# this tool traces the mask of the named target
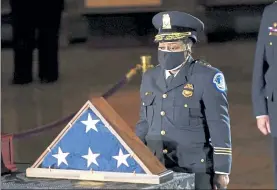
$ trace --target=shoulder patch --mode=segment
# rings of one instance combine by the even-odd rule
[[[222,74],[224,73],[218,72],[218,74],[217,72],[213,78],[213,85],[214,83],[218,91],[219,90],[220,92],[224,92],[228,89],[227,88],[224,75]]]

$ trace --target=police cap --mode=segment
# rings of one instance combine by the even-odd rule
[[[202,21],[195,17],[189,14],[183,12],[175,11],[171,11],[169,12],[161,12],[157,14],[153,17],[152,22],[154,26],[158,31],[158,33],[155,37],[155,42],[169,42],[182,40],[186,38],[192,38],[195,43],[197,40],[197,33],[202,32],[204,29],[204,25]]]

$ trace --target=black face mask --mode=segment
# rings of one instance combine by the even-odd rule
[[[171,70],[177,67],[182,64],[185,60],[185,58],[184,51],[180,52],[168,52],[160,51],[159,49],[158,54],[158,60],[161,65],[162,68],[166,70]]]

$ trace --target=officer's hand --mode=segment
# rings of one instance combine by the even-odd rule
[[[212,188],[216,190],[219,189],[227,189],[227,187],[229,183],[229,175],[225,174],[215,174],[213,181],[214,187]]]
[[[269,135],[267,134],[271,133],[270,128],[269,116],[260,116],[262,117],[258,117],[257,120],[257,126],[260,131],[265,135]]]

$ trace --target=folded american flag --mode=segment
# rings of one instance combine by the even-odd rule
[[[128,150],[128,146],[124,143],[105,119],[104,119],[94,106],[90,106],[83,111],[64,135],[54,146],[49,148],[48,151],[49,151],[43,159],[41,166],[43,168],[61,169],[80,170],[88,170],[107,172],[112,172],[139,173],[144,174],[145,172],[142,168],[136,161]]]
[[[159,184],[173,179],[173,171],[167,170],[164,166],[134,133],[128,125],[116,112],[102,96],[98,98],[93,98],[93,104],[88,100],[85,104],[36,161],[33,165],[26,170],[26,177],[71,179],[82,180],[111,181],[136,183]]]

